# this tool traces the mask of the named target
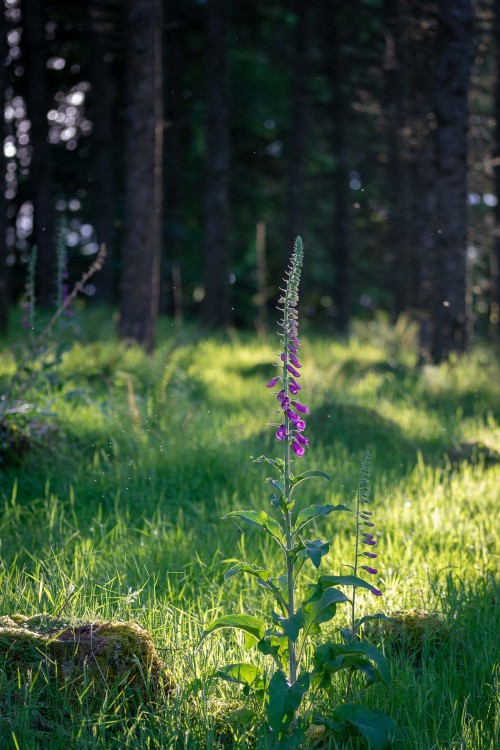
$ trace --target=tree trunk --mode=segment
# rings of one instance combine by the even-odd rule
[[[492,263],[492,288],[490,308],[490,322],[494,335],[500,339],[500,0],[494,0],[494,8],[495,14],[494,18],[495,60],[495,120],[496,118],[494,157],[494,172],[497,203],[495,207],[495,233]]]
[[[409,58],[408,51],[408,40],[405,36],[405,29],[408,19],[404,12],[404,0],[386,0],[385,7],[387,34],[384,66],[385,70],[385,100],[384,104],[385,126],[388,145],[389,186],[391,206],[389,237],[391,253],[393,260],[392,278],[394,285],[394,312],[396,317],[414,305],[413,269],[411,239],[411,186],[410,149],[405,137],[405,127],[408,117]]]
[[[343,83],[345,76],[343,66],[342,43],[340,35],[341,26],[339,9],[336,4],[327,5],[329,16],[327,27],[328,57],[329,63],[327,72],[330,84],[332,103],[331,115],[332,131],[332,149],[335,160],[332,191],[334,202],[332,241],[334,274],[333,289],[333,301],[337,311],[336,321],[338,329],[342,332],[346,332],[350,319],[351,311],[350,288],[350,257],[348,235],[349,218],[348,197],[349,175],[347,149],[346,114],[346,104]]]
[[[34,209],[34,225],[33,238],[38,250],[38,303],[43,307],[47,307],[54,302],[55,255],[51,157],[50,146],[48,142],[48,132],[47,115],[48,105],[46,77],[47,47],[45,37],[45,3],[41,0],[21,0],[23,31],[22,40],[25,88],[28,117],[31,123],[30,136],[32,151],[30,169],[30,193],[32,197]]]
[[[310,13],[311,6],[301,0],[296,0],[296,17],[295,38],[293,58],[293,80],[291,122],[291,130],[288,157],[287,216],[287,230],[288,241],[286,247],[286,252],[288,256],[297,236],[303,234],[302,217],[307,169],[307,150],[310,97],[309,92],[309,71],[308,60]]]
[[[203,303],[204,323],[213,326],[225,326],[230,319],[229,272],[229,103],[228,7],[226,0],[208,0],[206,8],[207,14],[206,34],[207,56],[206,146],[204,212],[204,254],[205,262],[204,277],[205,295]]]
[[[161,0],[126,0],[127,44],[126,95],[126,154],[125,223],[120,332],[122,337],[135,339],[151,350],[154,346],[158,313],[161,255],[162,203],[162,160],[163,134],[161,48]]]
[[[437,210],[435,284],[433,319],[433,335],[431,352],[433,361],[439,362],[453,351],[465,351],[468,345],[468,313],[466,306],[467,235],[468,231],[467,210],[467,132],[469,79],[472,56],[472,10],[470,0],[439,0],[438,66],[436,71],[435,112],[437,120],[436,141],[437,180],[435,186]]]
[[[5,188],[6,162],[3,146],[5,139],[5,120],[3,114],[5,103],[5,97],[8,80],[8,69],[5,63],[8,53],[7,26],[4,3],[0,10],[0,99],[2,116],[0,118],[0,168],[0,333],[5,333],[8,326],[9,300],[9,289],[8,278],[6,233],[7,229]]]
[[[114,244],[114,196],[113,177],[114,169],[112,155],[113,140],[112,101],[112,88],[108,66],[105,59],[107,45],[105,41],[103,27],[105,21],[100,16],[100,8],[101,4],[99,0],[89,0],[86,7],[87,19],[87,32],[89,43],[89,75],[91,86],[90,115],[94,125],[92,141],[93,170],[94,178],[92,194],[94,201],[93,209],[95,220],[95,231],[98,244],[104,243],[106,247],[106,259],[97,281],[96,301],[112,305],[114,293],[114,263],[115,259]]]
[[[166,110],[164,166],[168,178],[165,184],[165,205],[167,229],[166,234],[166,251],[171,264],[169,269],[164,263],[160,301],[160,309],[163,314],[174,314],[176,321],[182,321],[182,291],[179,286],[181,279],[180,263],[182,252],[182,195],[180,187],[182,183],[182,139],[181,104],[182,76],[185,65],[183,59],[181,45],[181,29],[184,22],[178,5],[168,3],[166,22],[166,45],[169,57],[165,60],[165,94]]]

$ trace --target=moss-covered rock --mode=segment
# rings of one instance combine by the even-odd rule
[[[40,615],[30,618],[18,615],[0,617],[0,667],[9,677],[43,666],[51,676],[59,680],[77,684],[80,678],[86,682],[94,682],[94,691],[101,692],[115,685],[130,685],[142,691],[163,687],[169,692],[172,688],[172,682],[159,657],[149,633],[136,623],[116,621],[101,621],[68,625]]]
[[[443,644],[449,638],[450,630],[448,625],[439,614],[416,609],[394,612],[389,615],[392,621],[382,620],[372,621],[365,626],[365,636],[372,640],[380,637],[395,650],[404,653],[411,658],[420,658],[424,652]]]

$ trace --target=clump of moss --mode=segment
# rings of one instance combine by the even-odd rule
[[[42,666],[57,679],[75,684],[81,677],[86,683],[93,681],[95,691],[102,692],[117,684],[132,686],[142,691],[163,687],[169,693],[174,685],[159,657],[149,633],[134,622],[109,621],[77,624],[69,626],[42,616],[30,618],[18,615],[0,617],[0,665],[8,675],[13,676]]]
[[[384,642],[396,651],[403,653],[413,659],[420,659],[424,653],[442,644],[449,638],[450,632],[449,626],[438,614],[416,609],[404,611],[397,611],[390,614],[390,621],[384,620],[371,621],[365,625],[365,636],[370,639],[382,638]]]

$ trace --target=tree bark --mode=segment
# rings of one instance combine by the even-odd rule
[[[30,193],[32,197],[34,209],[34,222],[33,239],[38,251],[38,266],[37,270],[38,284],[38,303],[43,307],[48,307],[54,302],[55,254],[51,156],[48,134],[47,114],[48,106],[46,75],[47,49],[45,37],[45,3],[41,0],[21,0],[23,30],[22,43],[27,113],[31,124],[30,137],[32,151],[30,169]]]
[[[494,103],[496,124],[495,129],[494,168],[495,187],[497,202],[495,209],[495,234],[492,264],[492,289],[490,307],[490,322],[494,335],[500,339],[500,0],[494,0],[494,7],[494,46],[495,66],[495,99]]]
[[[385,126],[388,148],[389,185],[391,208],[389,238],[393,262],[392,277],[394,285],[394,312],[396,317],[414,306],[413,262],[411,240],[411,186],[410,149],[405,137],[405,126],[409,115],[408,108],[409,66],[408,39],[405,30],[408,20],[405,11],[405,0],[386,0],[385,5],[386,27],[386,47],[384,64],[385,72],[385,100],[384,104]]]
[[[149,350],[154,348],[158,313],[161,257],[163,131],[161,49],[161,0],[127,0],[126,7],[127,60],[126,79],[126,156],[125,221],[120,332],[122,337],[135,339]]]
[[[230,320],[229,267],[229,101],[228,6],[226,0],[208,0],[206,7],[207,83],[206,122],[206,163],[204,203],[204,276],[205,296],[203,302],[203,317],[206,324],[212,326],[225,326]]]
[[[89,76],[91,85],[90,114],[94,124],[92,143],[93,170],[94,180],[92,194],[94,202],[95,231],[98,244],[106,244],[106,258],[97,280],[96,301],[111,305],[114,297],[114,268],[115,258],[114,225],[115,211],[113,177],[114,171],[112,153],[113,140],[112,93],[112,85],[107,63],[105,59],[107,48],[103,30],[103,20],[100,16],[100,0],[88,0],[86,7],[87,34],[89,42]]]
[[[9,314],[9,291],[7,257],[7,240],[6,236],[7,228],[5,188],[6,162],[3,146],[5,139],[5,120],[3,114],[5,103],[5,98],[8,81],[8,69],[5,62],[8,54],[7,26],[4,3],[0,10],[0,100],[2,116],[0,118],[0,236],[0,332],[3,333],[7,330]]]
[[[436,75],[435,111],[437,120],[436,141],[437,180],[435,186],[437,208],[435,286],[433,317],[433,336],[431,353],[433,361],[438,362],[454,351],[466,351],[468,344],[468,312],[466,308],[467,240],[468,227],[467,214],[467,132],[469,79],[472,56],[472,10],[470,0],[439,0],[438,65]]]
[[[288,256],[297,236],[303,234],[302,217],[307,171],[307,150],[310,99],[309,90],[309,69],[308,58],[310,19],[311,5],[300,0],[296,0],[296,21],[293,60],[292,104],[291,113],[291,129],[288,158],[287,215],[287,233],[288,241],[286,247],[286,252]]]
[[[349,218],[348,198],[349,178],[347,147],[346,112],[346,104],[343,86],[344,77],[340,15],[338,6],[333,3],[327,5],[329,16],[327,27],[328,61],[327,75],[329,79],[332,101],[331,110],[332,136],[332,150],[335,160],[332,195],[334,200],[332,240],[334,273],[333,288],[333,302],[337,310],[336,323],[339,331],[346,332],[351,314],[350,285],[350,257],[348,236]]]

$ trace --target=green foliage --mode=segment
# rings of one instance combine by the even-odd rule
[[[0,582],[3,612],[66,614],[67,619],[132,620],[147,629],[176,680],[176,694],[139,702],[113,688],[97,708],[91,708],[90,691],[77,702],[36,673],[12,682],[1,671],[2,712],[0,746],[15,750],[12,735],[28,750],[108,750],[115,746],[131,750],[148,746],[156,750],[264,750],[270,743],[259,731],[266,717],[256,683],[242,699],[245,685],[212,678],[222,666],[249,662],[271,674],[275,666],[285,672],[289,653],[284,637],[268,635],[248,652],[243,631],[219,630],[196,651],[202,630],[221,615],[234,611],[254,615],[266,622],[269,615],[258,576],[247,574],[222,585],[224,573],[239,558],[272,570],[281,570],[283,553],[270,537],[249,524],[243,537],[233,523],[221,520],[243,497],[247,508],[257,509],[258,481],[275,472],[266,462],[248,465],[249,458],[272,454],[271,437],[263,426],[269,419],[269,393],[262,386],[262,373],[271,369],[276,344],[249,334],[195,338],[187,327],[175,338],[170,320],[162,319],[159,351],[149,356],[137,346],[126,347],[113,337],[110,313],[84,313],[79,342],[66,352],[59,367],[58,428],[24,455],[23,463],[0,472]],[[438,367],[388,367],[385,350],[353,339],[343,344],[308,333],[302,361],[313,393],[309,431],[314,454],[303,456],[301,470],[322,466],[332,478],[298,486],[294,516],[309,505],[355,505],[348,489],[357,486],[360,453],[369,443],[376,467],[373,494],[382,551],[376,583],[384,590],[383,605],[367,592],[359,610],[360,621],[383,610],[392,621],[362,622],[363,636],[390,656],[394,689],[387,691],[382,683],[364,691],[367,675],[358,669],[353,678],[351,703],[389,714],[405,735],[396,747],[416,749],[461,747],[465,750],[496,750],[498,739],[496,716],[498,688],[496,668],[499,621],[496,551],[500,544],[497,516],[500,463],[473,452],[450,458],[461,444],[485,444],[493,455],[500,453],[499,361],[493,349],[478,348],[473,354]],[[327,738],[334,708],[345,701],[345,671],[334,674],[329,691],[321,690],[303,746],[366,748],[355,727]],[[353,512],[334,512],[310,521],[301,534],[335,541],[319,572],[325,575],[352,573],[337,566],[352,557]],[[350,630],[349,602],[338,604],[335,619],[320,627],[325,634],[308,640],[335,640],[333,625]],[[402,620],[405,614],[425,611],[440,619],[443,634],[435,637],[428,617],[428,629]],[[312,594],[307,585],[318,577],[309,560],[304,566],[299,606]],[[0,353],[0,377],[7,380],[13,371],[13,357],[5,344]],[[281,651],[281,667],[265,650]],[[305,648],[304,663],[310,672],[312,654]],[[352,587],[332,583],[350,598]],[[131,392],[138,411],[134,421],[131,415]],[[248,393],[252,394],[252,420],[248,413]],[[307,711],[307,695],[298,711]]]
[[[370,502],[370,452],[365,453],[358,480],[358,496],[356,514],[354,576],[320,576],[310,595],[298,606],[298,576],[308,559],[317,570],[330,549],[330,543],[319,539],[306,539],[301,532],[309,522],[339,510],[351,512],[348,507],[341,505],[313,505],[302,510],[294,517],[293,489],[306,480],[320,478],[332,481],[324,471],[309,470],[296,475],[292,473],[291,447],[299,458],[304,454],[304,446],[308,444],[302,433],[306,426],[289,406],[295,406],[302,413],[308,413],[308,407],[293,400],[300,388],[290,375],[300,378],[297,368],[303,367],[298,359],[298,291],[303,258],[302,240],[297,238],[278,308],[283,314],[280,337],[283,345],[281,374],[267,384],[268,388],[280,383],[278,398],[284,419],[275,436],[284,444],[284,459],[261,457],[256,462],[266,462],[277,472],[278,478],[266,478],[273,490],[270,501],[279,519],[274,519],[264,510],[236,510],[224,515],[225,519],[239,519],[267,533],[284,555],[284,570],[273,577],[270,569],[238,561],[225,575],[225,581],[241,572],[256,577],[261,586],[273,596],[279,612],[271,611],[272,627],[267,629],[264,621],[252,615],[236,614],[219,617],[204,631],[203,638],[224,627],[244,631],[248,646],[256,639],[260,653],[271,657],[277,667],[265,688],[259,681],[259,687],[264,693],[268,724],[275,747],[299,746],[304,737],[319,689],[330,691],[333,675],[346,669],[348,673],[347,701],[354,672],[361,672],[366,679],[366,686],[380,682],[390,687],[391,679],[385,656],[373,645],[359,640],[359,623],[355,618],[355,593],[359,586],[379,595],[378,590],[357,575],[361,536],[370,540],[366,544],[375,545],[372,535],[361,531],[362,526],[372,527],[371,513],[360,506]],[[352,627],[343,645],[333,642],[315,646],[312,659],[313,667],[309,672],[304,658],[309,637],[322,635],[322,627],[337,615],[337,605],[350,601],[334,584],[352,586]],[[218,675],[249,687],[262,670],[251,670],[248,665],[236,664],[218,670]],[[363,737],[376,737],[386,728],[377,729],[377,714],[367,712],[363,717]],[[307,695],[309,703],[307,710],[299,715],[299,708]],[[358,727],[359,722],[350,721],[349,727]],[[340,726],[346,728],[345,720]]]

